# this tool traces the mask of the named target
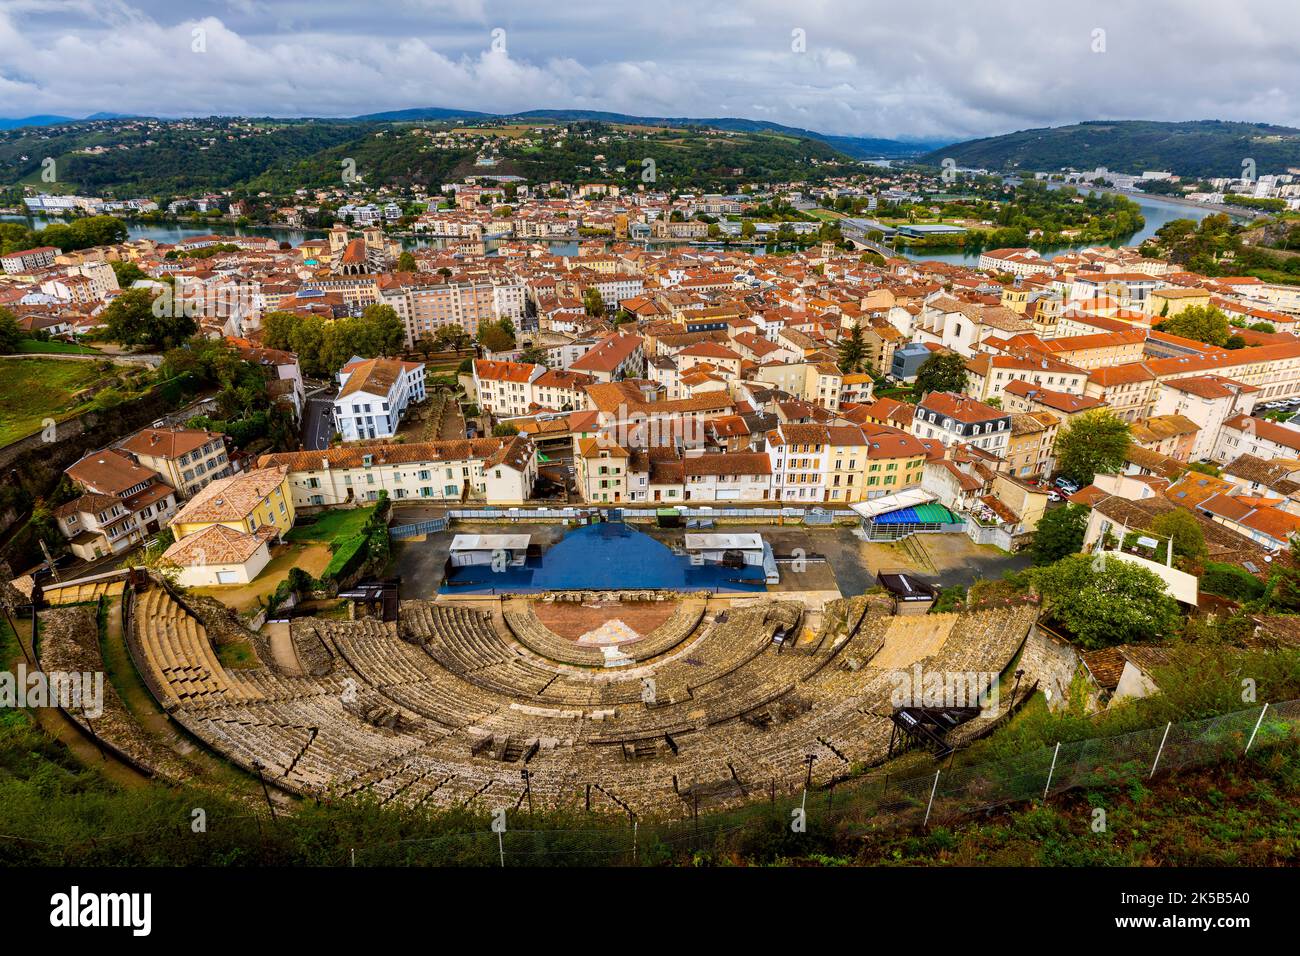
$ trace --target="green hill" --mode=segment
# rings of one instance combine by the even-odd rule
[[[1300,166],[1300,130],[1276,125],[1211,120],[1173,123],[1146,121],[1094,121],[1054,128],[1033,129],[946,146],[922,156],[920,162],[937,165],[952,157],[959,165],[1005,171],[1055,171],[1067,167],[1090,169],[1103,166],[1114,172],[1138,174],[1146,170],[1168,170],[1185,177],[1205,178],[1241,175],[1245,159],[1254,159],[1257,174],[1284,173],[1288,167]]]
[[[268,170],[356,138],[366,125],[349,121],[294,121],[220,118],[204,120],[166,121],[143,119],[84,121],[54,126],[22,128],[0,133],[0,186],[23,182],[41,187],[44,158],[54,158],[58,188],[108,196],[164,196],[220,190],[238,186]]]
[[[938,141],[907,141],[879,138],[826,134],[771,122],[732,117],[696,118],[647,116],[591,110],[538,109],[512,114],[493,114],[436,107],[429,107],[377,113],[354,117],[359,120],[384,122],[441,120],[445,119],[480,120],[489,119],[558,122],[598,122],[612,124],[676,127],[700,127],[741,132],[769,132],[819,140],[854,158],[903,157],[915,156],[935,146]]]
[[[351,160],[357,176],[368,186],[419,184],[431,188],[478,173],[519,175],[532,181],[615,181],[630,186],[640,182],[644,159],[656,161],[656,183],[665,188],[729,189],[748,182],[807,179],[857,170],[856,162],[842,150],[805,131],[763,128],[726,130],[700,125],[676,126],[538,117],[508,121],[494,117],[450,115],[450,111],[405,111],[376,118],[329,120],[280,120],[260,118],[218,118],[175,120],[144,118],[78,122],[0,132],[0,187],[21,184],[44,188],[43,159],[54,158],[58,190],[119,197],[148,196],[161,199],[223,190],[284,195],[295,189],[340,185],[345,160]],[[472,125],[476,134],[437,143],[430,132]],[[489,153],[490,165],[475,165]]]

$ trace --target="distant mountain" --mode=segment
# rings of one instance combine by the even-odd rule
[[[354,120],[370,122],[412,122],[424,120],[442,120],[479,118],[494,118],[498,115],[473,111],[433,107],[427,108],[415,108],[366,114],[350,118]]]
[[[35,115],[21,118],[0,118],[0,130],[14,129],[23,127],[52,125],[76,121],[71,117],[53,115]]]
[[[543,109],[504,114],[430,107],[369,114],[352,118],[359,120],[379,122],[467,119],[497,119],[544,120],[554,122],[595,122],[663,126],[695,126],[743,132],[770,132],[820,140],[831,145],[854,158],[897,158],[915,156],[940,146],[941,142],[929,141],[910,142],[886,139],[830,135],[770,122],[731,117],[719,118],[653,117],[594,110]]]
[[[1185,177],[1205,178],[1241,175],[1244,160],[1254,160],[1256,174],[1281,173],[1290,167],[1300,167],[1300,130],[1276,125],[1208,120],[1184,122],[1127,121],[1093,121],[1055,128],[1033,129],[944,146],[921,157],[921,162],[939,166],[948,157],[961,166],[1003,171],[1056,171],[1066,167],[1084,170],[1101,166],[1118,173],[1139,174],[1146,170],[1166,170]]]
[[[920,154],[940,148],[944,145],[946,141],[902,141],[886,139],[819,134],[811,134],[855,158],[862,159],[886,158],[891,159],[913,158]]]
[[[7,130],[27,127],[46,126],[89,121],[129,119],[137,118],[132,115],[107,112],[98,112],[80,119],[58,115],[37,115],[20,118],[0,118],[0,130]]]

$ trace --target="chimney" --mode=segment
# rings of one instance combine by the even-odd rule
[[[330,467],[329,458],[322,455],[321,464],[323,470],[328,470]]]

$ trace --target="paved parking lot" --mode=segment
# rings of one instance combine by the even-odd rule
[[[980,579],[997,579],[1010,570],[1023,570],[1031,565],[1027,555],[1011,555],[989,546],[977,546],[963,534],[923,535],[914,537],[930,561],[920,563],[903,544],[866,543],[857,537],[851,527],[809,528],[803,526],[727,525],[715,529],[732,533],[760,533],[770,542],[777,557],[782,581],[773,591],[818,591],[837,590],[846,595],[859,594],[875,585],[875,575],[881,568],[904,568],[939,586],[969,585]],[[557,523],[521,523],[517,524],[456,522],[449,531],[422,539],[395,543],[396,573],[402,577],[401,594],[402,598],[431,598],[441,584],[453,534],[531,534],[533,543],[545,549],[559,541],[568,529]],[[638,522],[634,526],[669,546],[680,546],[687,529],[662,529]],[[403,523],[434,516],[435,508],[403,509],[399,518]],[[629,569],[628,587],[635,587],[634,569]],[[800,557],[807,559],[801,566],[784,559]]]
[[[545,548],[559,541],[568,529],[558,523],[518,524],[458,522],[446,532],[427,536],[424,540],[394,541],[395,565],[394,573],[402,578],[398,596],[404,599],[432,599],[442,583],[452,539],[455,534],[530,534],[533,543]],[[416,518],[403,511],[401,517],[402,522],[423,520],[432,515]]]

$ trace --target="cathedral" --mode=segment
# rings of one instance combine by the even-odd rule
[[[400,243],[386,238],[380,228],[373,227],[364,229],[360,238],[350,238],[348,228],[342,224],[336,224],[329,233],[330,267],[333,273],[341,275],[365,275],[388,271],[401,252]]]

